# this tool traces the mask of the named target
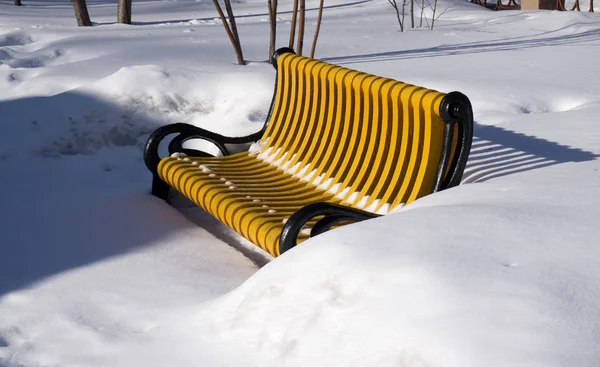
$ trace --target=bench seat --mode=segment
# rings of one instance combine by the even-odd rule
[[[163,159],[159,166],[159,171],[166,182],[219,220],[268,252],[275,255],[279,255],[278,242],[284,223],[298,209],[309,204],[325,201],[333,203],[339,203],[331,193],[308,184],[300,179],[246,153],[239,153],[221,158],[211,158],[189,157],[181,155]],[[302,239],[309,237],[305,234]]]

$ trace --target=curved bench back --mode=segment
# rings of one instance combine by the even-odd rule
[[[385,214],[399,205],[405,204],[434,191],[438,169],[443,169],[447,172],[457,147],[457,133],[444,136],[445,122],[440,115],[440,106],[445,94],[436,91],[375,76],[285,52],[277,58],[277,86],[269,122],[261,141],[263,146],[258,157],[306,181],[332,193],[345,205],[380,214]],[[444,167],[440,168],[445,138],[451,140],[451,154]]]

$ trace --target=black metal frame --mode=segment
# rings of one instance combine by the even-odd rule
[[[473,113],[471,103],[465,95],[459,92],[451,92],[444,97],[440,106],[440,115],[445,123],[442,154],[436,175],[433,192],[439,191],[459,185],[466,165],[472,142],[473,120]],[[260,131],[244,137],[227,137],[184,123],[176,123],[160,127],[150,134],[144,149],[144,162],[153,175],[152,188],[152,194],[167,201],[169,186],[158,176],[157,169],[160,159],[158,152],[159,145],[163,139],[172,134],[177,134],[168,145],[169,154],[176,152],[181,152],[191,156],[207,157],[212,155],[205,152],[184,148],[183,144],[187,141],[193,139],[201,139],[209,141],[217,146],[223,155],[230,155],[225,144],[243,144],[255,142],[261,138],[265,131],[272,114],[277,92],[277,78],[276,76],[273,96],[266,120]],[[323,202],[319,202],[304,206],[291,215],[283,227],[279,242],[279,252],[282,254],[295,246],[300,232],[307,223],[317,217],[321,217],[311,229],[310,237],[321,234],[340,222],[347,221],[357,222],[378,217],[380,215],[344,206]],[[277,60],[280,55],[295,52],[290,48],[280,48],[274,53],[273,66],[277,71]],[[450,162],[454,129],[458,125],[457,147],[458,151]]]
[[[440,115],[445,123],[443,154],[441,158],[437,173],[436,181],[433,192],[435,192],[459,185],[466,165],[472,144],[473,128],[473,113],[472,106],[467,96],[459,92],[455,91],[447,94],[443,99],[440,106]],[[444,176],[451,151],[454,127],[456,124],[458,127],[457,146],[458,152],[454,155],[454,159],[449,164],[446,176]]]

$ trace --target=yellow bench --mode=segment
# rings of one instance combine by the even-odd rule
[[[352,70],[293,54],[292,50],[285,48],[277,51],[273,60],[277,76],[274,96],[266,123],[261,131],[246,137],[225,137],[187,124],[179,123],[161,127],[151,134],[145,148],[145,161],[153,176],[153,194],[166,200],[168,191],[172,187],[249,240],[274,256],[278,256],[308,237],[324,232],[334,226],[376,217],[424,196],[459,184],[471,148],[473,121],[471,105],[467,97],[458,92],[444,93]],[[219,148],[223,156],[213,157],[203,152],[184,148],[182,144],[191,139],[207,139]],[[158,146],[161,140],[171,134],[177,134],[169,144],[169,157],[159,159]],[[230,154],[226,145],[255,142],[247,152]]]

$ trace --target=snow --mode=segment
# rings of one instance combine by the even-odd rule
[[[474,142],[462,186],[424,197],[383,217],[336,229],[310,240],[274,260],[186,200],[175,196],[171,206],[149,195],[151,177],[142,160],[142,147],[150,131],[169,122],[184,121],[225,135],[240,136],[260,130],[269,107],[275,74],[267,59],[268,20],[264,0],[234,2],[247,66],[239,66],[210,0],[133,1],[133,26],[115,24],[116,4],[111,0],[87,0],[94,28],[76,28],[70,3],[58,0],[26,1],[21,8],[6,0],[0,2],[0,219],[0,366],[364,366],[442,367],[465,366],[555,366],[598,367],[600,359],[600,252],[598,245],[600,208],[600,82],[597,63],[600,40],[599,14],[586,12],[514,11],[492,12],[462,0],[440,0],[435,30],[417,29],[401,33],[387,1],[327,1],[316,56],[330,62],[447,92],[458,89],[472,100],[476,122]],[[287,44],[291,1],[280,2],[278,46]],[[310,1],[305,49],[309,49],[318,1]]]

